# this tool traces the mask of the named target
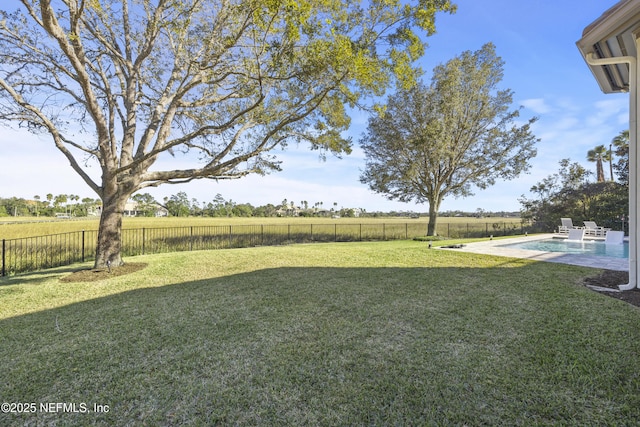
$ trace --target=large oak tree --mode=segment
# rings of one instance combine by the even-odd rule
[[[380,96],[395,80],[409,86],[416,76],[412,63],[425,51],[419,32],[433,33],[436,13],[456,9],[448,0],[418,0],[410,3],[393,0],[18,0],[0,5],[0,120],[48,134],[73,168],[103,201],[96,255],[96,267],[121,264],[121,219],[125,202],[135,191],[167,183],[183,183],[202,178],[224,179],[241,177],[253,173],[263,174],[280,167],[273,150],[292,142],[308,142],[312,148],[337,153],[350,152],[350,141],[341,134],[349,126],[348,107],[358,106],[366,96]],[[158,160],[183,155],[194,161],[189,167],[160,167]],[[101,177],[92,179],[88,166],[98,165]]]
[[[421,84],[391,95],[382,113],[370,117],[367,130],[360,142],[366,156],[366,168],[361,175],[361,181],[369,185],[372,190],[403,202],[429,203],[429,218],[428,235],[435,235],[438,210],[444,197],[448,195],[462,197],[471,195],[474,187],[483,189],[495,183],[497,179],[513,179],[530,167],[528,162],[536,153],[535,145],[537,141],[530,128],[534,118],[522,124],[518,124],[519,110],[511,110],[512,91],[497,88],[503,77],[503,61],[496,54],[494,44],[488,43],[476,52],[467,51],[434,69],[430,86]]]

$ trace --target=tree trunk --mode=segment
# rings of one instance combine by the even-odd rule
[[[99,225],[95,262],[94,268],[98,268],[117,267],[123,264],[121,255],[122,241],[122,220],[125,204],[128,199],[128,195],[119,193],[117,190],[103,197],[103,207]]]
[[[436,228],[437,212],[434,212],[430,206],[429,213],[429,220],[428,225],[427,236],[436,236]]]
[[[612,164],[613,157],[612,144],[610,144],[609,151],[609,158],[610,176],[610,181],[612,182],[614,181],[613,168],[613,162]]]
[[[604,182],[605,180],[604,176],[604,172],[602,160],[598,160],[597,163],[597,182]]]
[[[436,225],[441,198],[442,197],[437,197],[429,201],[429,221],[428,225],[427,236],[437,236],[436,229]]]

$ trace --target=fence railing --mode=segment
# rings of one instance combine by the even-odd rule
[[[342,242],[409,239],[426,235],[428,223],[422,222],[341,224],[237,225],[126,229],[122,230],[122,256],[128,256],[183,251],[220,249],[316,242]],[[94,260],[97,241],[97,231],[79,231],[52,235],[14,239],[2,239],[1,244],[1,276],[11,275]],[[531,226],[513,222],[496,222],[482,223],[445,223],[437,225],[437,234],[449,238],[466,238],[520,234],[549,231],[541,224]]]

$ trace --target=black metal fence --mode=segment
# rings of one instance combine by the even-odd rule
[[[343,242],[412,239],[426,234],[428,223],[416,222],[403,223],[339,224],[242,225],[125,229],[122,233],[122,255],[126,256],[183,251],[220,249],[316,242]],[[97,231],[79,231],[52,235],[14,239],[2,239],[1,244],[1,276],[11,275],[94,260],[97,241]],[[444,223],[437,226],[437,234],[449,238],[466,238],[508,235],[550,231],[542,224],[530,226],[514,222],[496,222],[482,223]]]

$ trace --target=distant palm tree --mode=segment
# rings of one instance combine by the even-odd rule
[[[616,149],[614,153],[618,157],[618,161],[614,167],[621,183],[628,183],[629,157],[629,130],[623,131],[612,140],[612,144]]]
[[[600,145],[591,150],[589,150],[587,156],[587,160],[591,162],[595,162],[597,171],[597,182],[603,182],[605,181],[603,165],[603,161],[607,161],[610,159],[611,153],[604,145]]]
[[[626,131],[621,131],[619,135],[614,138],[613,137],[612,143],[618,148],[628,146],[629,142],[629,130],[624,130]]]

